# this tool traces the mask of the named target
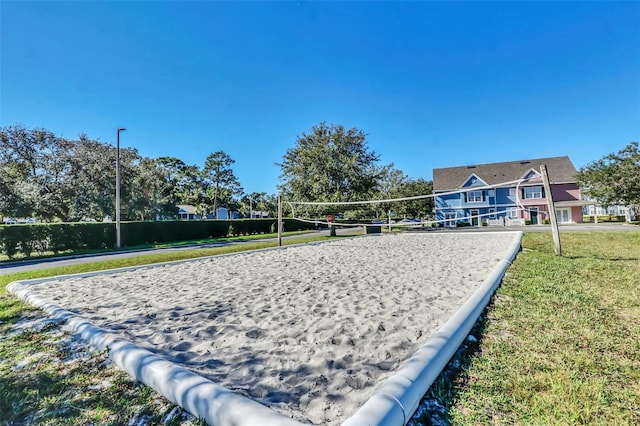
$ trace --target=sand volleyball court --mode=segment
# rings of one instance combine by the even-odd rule
[[[377,235],[338,239],[320,243],[241,253],[80,278],[47,281],[29,286],[31,291],[103,328],[221,385],[301,422],[334,425],[342,423],[367,401],[377,387],[435,333],[483,282],[505,256],[519,235],[512,233],[423,233],[419,234]]]

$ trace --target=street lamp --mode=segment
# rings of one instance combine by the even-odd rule
[[[121,237],[120,214],[120,132],[127,130],[124,128],[118,128],[117,131],[116,161],[116,247],[119,248],[121,247]]]

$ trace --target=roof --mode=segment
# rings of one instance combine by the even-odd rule
[[[470,176],[474,174],[489,185],[493,185],[520,179],[531,169],[540,172],[540,165],[546,165],[549,176],[550,183],[571,183],[576,182],[576,169],[567,155],[560,157],[554,157],[506,162],[472,165],[444,168],[437,168],[433,170],[433,181],[434,191],[441,191],[461,188]]]
[[[186,213],[191,214],[195,214],[195,207],[191,205],[177,205],[178,208]]]

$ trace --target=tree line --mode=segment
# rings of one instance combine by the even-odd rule
[[[24,218],[33,217],[41,221],[60,221],[101,220],[115,217],[115,169],[116,147],[81,134],[75,139],[62,138],[45,129],[30,129],[20,125],[0,127],[0,216]],[[431,194],[432,181],[410,178],[391,164],[380,166],[380,157],[367,146],[365,132],[323,122],[297,138],[294,147],[286,151],[280,164],[281,172],[279,190],[285,199],[300,201],[347,201],[395,198]],[[238,211],[248,217],[250,209],[276,215],[277,195],[264,192],[246,193],[233,170],[234,160],[221,149],[207,156],[202,167],[187,164],[178,158],[167,156],[152,158],[143,156],[134,148],[120,148],[121,200],[121,218],[127,221],[177,217],[177,205],[193,205],[198,213],[204,216],[222,207]],[[433,211],[432,199],[425,199],[393,205],[394,213],[414,217]],[[381,204],[340,211],[347,218],[359,219],[384,216],[391,206]],[[339,213],[334,209],[309,208],[295,213],[313,216]]]
[[[58,221],[101,220],[115,217],[115,146],[89,138],[85,133],[73,140],[60,137],[44,129],[31,129],[16,125],[0,128],[0,216],[24,218],[33,217],[41,221]],[[281,170],[279,191],[285,200],[317,202],[339,202],[392,199],[432,194],[433,182],[422,178],[411,178],[392,164],[380,164],[380,156],[368,147],[365,133],[361,130],[322,122],[297,137],[294,146],[286,151],[279,166]],[[178,158],[166,156],[155,158],[143,157],[135,148],[120,148],[121,187],[121,215],[123,220],[153,220],[157,218],[176,218],[179,204],[193,205],[198,213],[204,216],[222,207],[241,212],[246,217],[250,210],[265,212],[274,217],[277,210],[277,195],[260,192],[246,193],[233,171],[234,160],[221,149],[207,156],[202,167],[187,164]],[[633,142],[619,152],[610,154],[578,170],[577,178],[584,193],[605,205],[621,204],[635,206],[636,215],[640,216],[640,154],[637,142]],[[295,215],[315,218],[331,215],[356,220],[385,217],[391,212],[401,217],[420,217],[433,211],[433,198],[398,202],[387,202],[349,207],[296,207]]]

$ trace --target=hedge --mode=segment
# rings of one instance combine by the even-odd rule
[[[49,252],[56,254],[62,252],[86,250],[115,249],[116,235],[114,221],[104,223],[69,223],[10,225],[0,225],[0,253],[12,258],[19,254],[25,257],[31,257],[33,253],[43,254]],[[263,234],[276,232],[277,219],[241,219],[237,220],[166,221],[132,222],[121,222],[121,246],[126,247],[202,239],[221,238],[231,236]],[[283,219],[284,231],[293,231],[314,229],[314,224],[291,219]]]
[[[600,223],[605,222],[625,222],[627,218],[623,215],[599,215],[597,216],[599,224]],[[592,216],[585,216],[587,215],[583,216],[583,223],[593,223],[594,221],[594,217]]]

